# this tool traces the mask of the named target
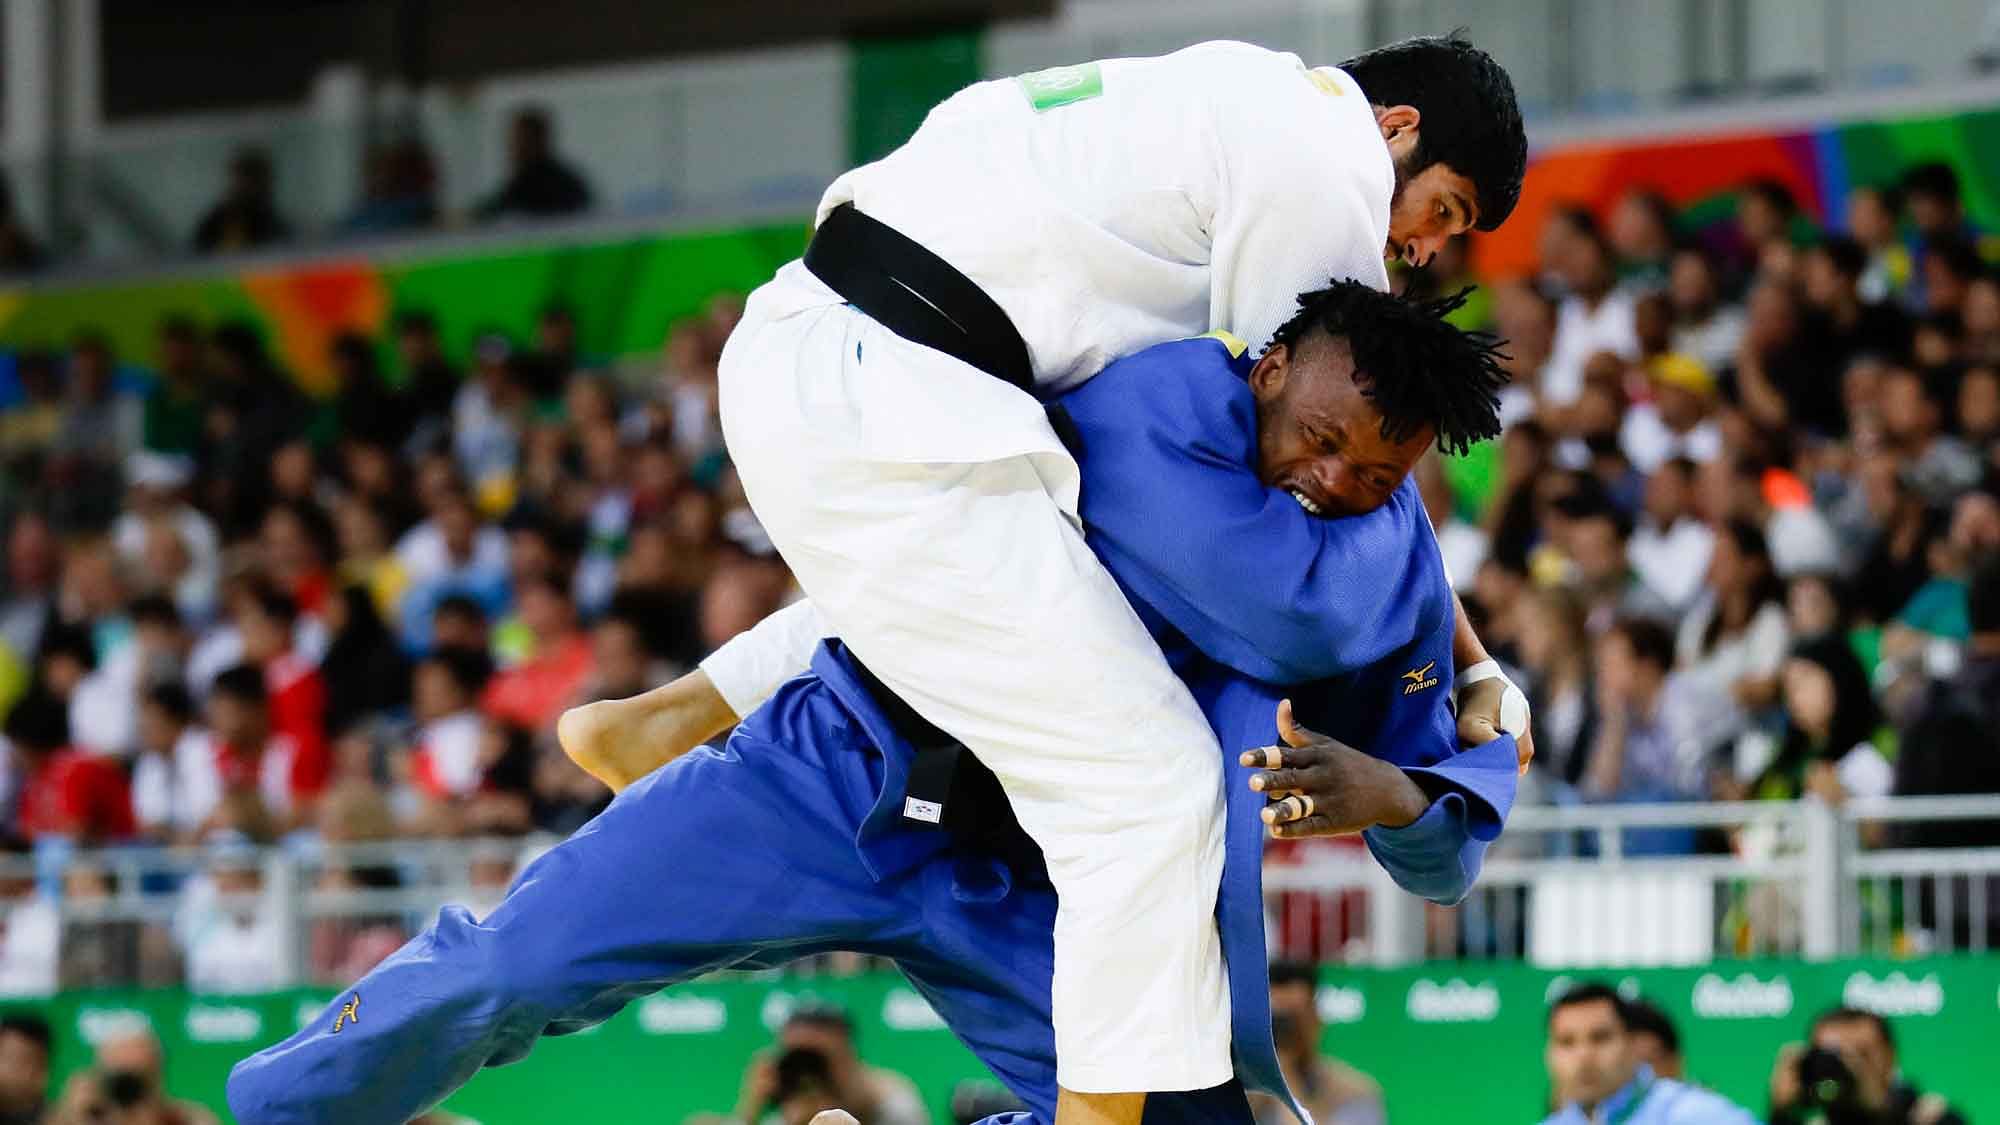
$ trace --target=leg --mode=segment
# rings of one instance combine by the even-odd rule
[[[985,1125],[1048,1125],[1055,1120],[1058,1101],[1069,1102],[1074,1096],[1057,1088],[1056,1049],[1049,1002],[1053,957],[1052,930],[1057,911],[1054,892],[1045,881],[1007,870],[997,862],[960,853],[936,858],[921,872],[925,902],[951,906],[933,910],[919,948],[898,955],[899,967],[962,1041],[1029,1107],[1029,1112],[990,1119]],[[1234,1080],[1203,1090],[1146,1094],[1141,1115],[1134,1106],[1132,1119],[1144,1125],[1249,1125],[1251,1114],[1240,1082]]]
[[[1228,1006],[1213,915],[1222,860],[1221,755],[1202,715],[1054,495],[1073,496],[1075,468],[1052,438],[986,446],[996,459],[956,464],[902,460],[901,434],[935,424],[963,429],[959,397],[940,403],[939,380],[969,380],[1011,398],[991,403],[997,417],[1023,404],[1047,431],[1034,401],[940,354],[901,341],[853,311],[835,308],[776,320],[748,315],[723,358],[723,422],[746,492],[768,532],[829,624],[882,680],[931,721],[963,740],[1000,779],[1024,828],[1041,844],[1062,904],[1055,924],[1054,1019],[1064,1087],[1089,1093],[1205,1088],[1229,1079]]]
[[[405,1121],[435,1104],[482,1068],[518,1060],[540,1035],[573,1032],[606,1019],[626,1003],[672,983],[728,966],[767,966],[830,947],[869,949],[897,940],[919,920],[870,879],[852,847],[855,830],[873,798],[878,761],[851,744],[844,715],[824,687],[805,679],[791,685],[740,729],[724,749],[692,752],[629,788],[603,814],[523,871],[504,902],[482,923],[457,906],[363,979],[299,1034],[238,1064],[228,1084],[230,1107],[248,1125]]]

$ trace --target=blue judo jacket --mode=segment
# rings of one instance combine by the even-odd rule
[[[1405,768],[1433,800],[1423,817],[1409,827],[1364,832],[1368,849],[1403,888],[1435,902],[1454,903],[1468,892],[1511,807],[1518,773],[1513,737],[1461,750],[1450,702],[1455,611],[1441,557],[1414,483],[1406,481],[1383,508],[1365,516],[1328,520],[1309,516],[1290,496],[1258,480],[1256,412],[1244,347],[1226,338],[1205,337],[1160,345],[1117,362],[1055,403],[1082,469],[1081,514],[1088,543],[1120,585],[1214,727],[1227,763],[1225,867],[1216,910],[1231,992],[1235,1063],[1244,1084],[1288,1099],[1270,1029],[1261,875],[1264,796],[1249,789],[1239,752],[1276,743],[1275,703],[1289,696],[1301,724]],[[813,667],[883,749],[883,789],[856,842],[876,875],[905,870],[948,846],[943,833],[913,829],[899,814],[913,751],[882,714],[839,645],[823,647]]]

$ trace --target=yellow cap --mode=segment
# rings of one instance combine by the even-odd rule
[[[1679,388],[1705,398],[1716,394],[1716,382],[1708,368],[1698,360],[1684,353],[1670,352],[1656,357],[1648,364],[1648,375],[1655,383]]]

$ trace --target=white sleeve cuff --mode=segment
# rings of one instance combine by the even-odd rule
[[[714,687],[739,718],[748,715],[769,698],[784,681],[807,670],[815,647],[829,632],[811,601],[802,599],[776,611],[749,630],[729,640],[701,662],[700,667],[707,674]]]

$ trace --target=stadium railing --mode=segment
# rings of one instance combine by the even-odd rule
[[[1354,841],[1327,841],[1273,855],[1264,872],[1269,936],[1274,953],[1323,961],[1396,965],[1427,959],[1514,960],[1563,967],[1697,964],[1731,956],[1907,956],[2000,948],[2000,845],[2000,795],[1856,802],[1837,808],[1818,801],[1517,808],[1472,893],[1454,908],[1433,907],[1400,890]],[[337,843],[298,840],[276,846],[71,848],[52,842],[0,864],[0,906],[10,930],[0,992],[27,993],[77,987],[174,984],[221,992],[344,983],[456,902],[481,913],[497,902],[515,873],[555,839],[535,838]]]

